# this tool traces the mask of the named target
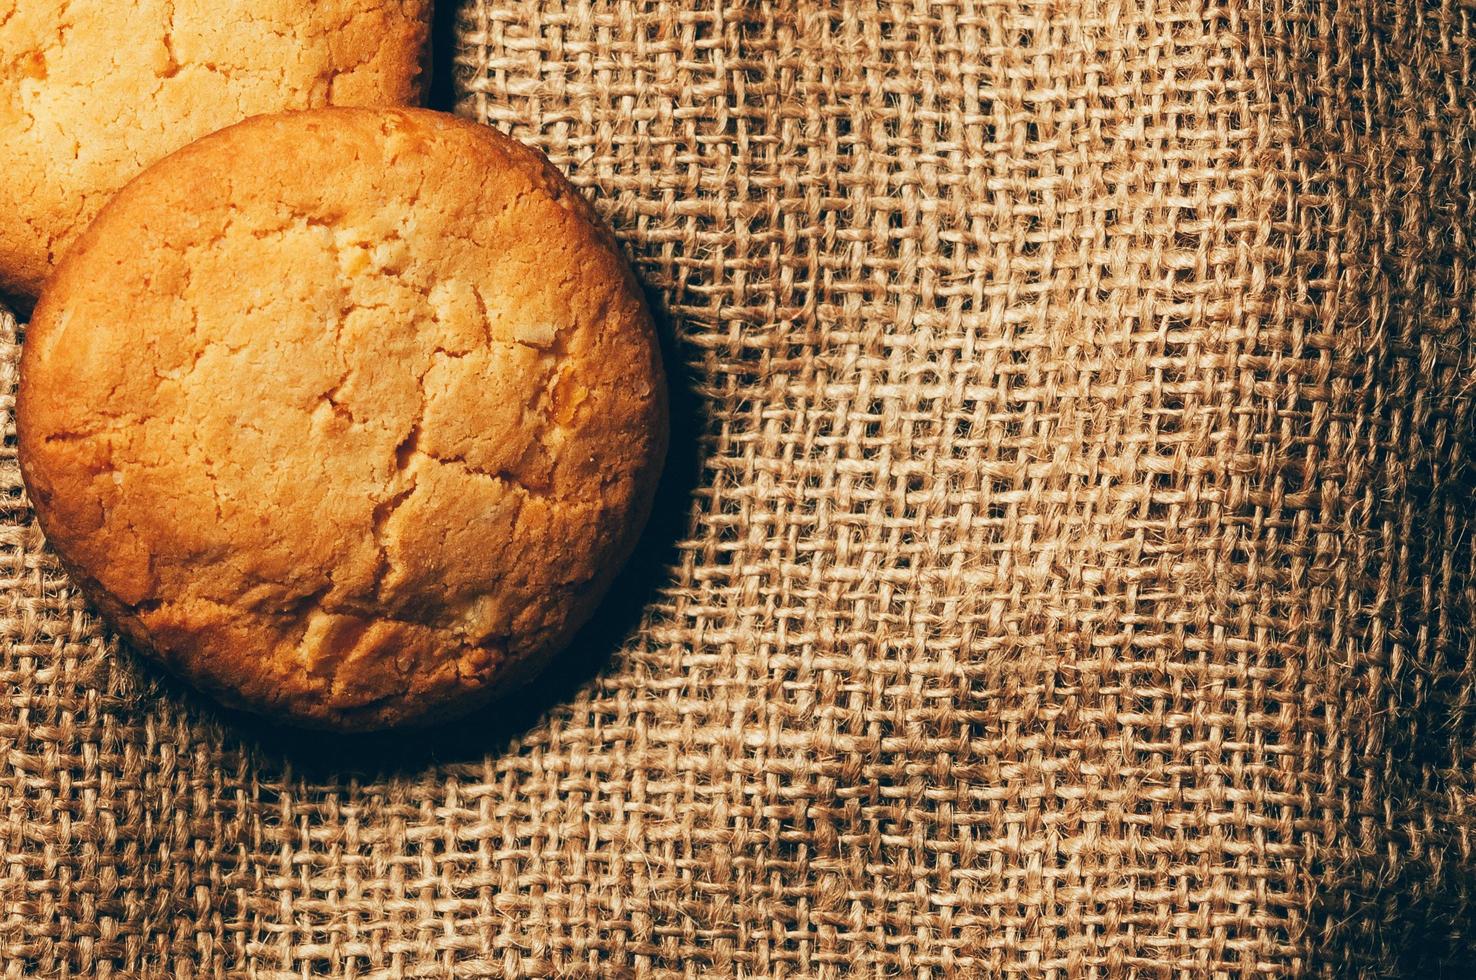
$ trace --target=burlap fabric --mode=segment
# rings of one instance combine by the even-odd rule
[[[622,593],[552,680],[525,698],[431,737],[346,743],[276,733],[220,714],[110,645],[45,550],[19,489],[9,438],[3,468],[0,959],[6,976],[736,976],[773,977],[1466,976],[1476,974],[1471,472],[1476,171],[1476,11],[1464,3],[1018,0],[869,3],[482,0],[456,13],[458,107],[541,147],[600,204],[668,315],[681,421],[665,506]]]

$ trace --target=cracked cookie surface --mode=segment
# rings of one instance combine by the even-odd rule
[[[226,702],[316,726],[355,730],[436,719],[484,700],[534,669],[585,620],[635,541],[666,451],[666,394],[650,314],[622,256],[587,204],[541,156],[484,126],[421,110],[323,109],[253,119],[192,144],[145,171],[109,204],[64,260],[27,330],[17,414],[23,475],[44,531],[81,587],[121,632]]]
[[[418,99],[432,0],[0,0],[0,143],[6,154],[0,185],[0,292],[34,298],[67,246],[118,188],[150,163],[200,137],[255,114],[330,105],[387,106],[411,104]]]

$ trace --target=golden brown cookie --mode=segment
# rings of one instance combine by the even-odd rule
[[[0,185],[0,292],[34,298],[66,247],[118,188],[150,163],[204,135],[255,114],[328,105],[405,105],[417,100],[432,0],[0,0],[0,144],[6,155]]]
[[[42,527],[80,586],[121,632],[224,701],[314,726],[359,729],[437,719],[485,700],[547,658],[592,611],[643,524],[666,445],[666,393],[650,316],[625,261],[584,200],[541,156],[486,127],[424,110],[326,109],[256,118],[203,139],[149,168],[117,195],[64,259],[27,332],[17,413],[23,474]]]

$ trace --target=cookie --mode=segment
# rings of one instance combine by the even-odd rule
[[[110,195],[150,163],[204,135],[255,114],[329,105],[411,105],[419,96],[431,0],[392,0],[371,4],[345,0],[0,0],[0,144],[6,155],[0,185],[0,293],[34,298],[70,241],[85,228]]]
[[[22,472],[42,528],[79,586],[119,632],[225,702],[309,726],[351,730],[442,720],[525,679],[585,621],[631,548],[647,513],[666,445],[666,400],[659,351],[640,287],[589,206],[540,155],[486,127],[428,111],[330,108],[253,119],[196,142],[145,171],[118,194],[63,260],[26,333],[17,415]]]

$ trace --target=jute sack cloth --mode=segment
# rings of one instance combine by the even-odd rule
[[[0,473],[4,714],[0,714],[0,959],[4,977],[780,977],[1469,976],[1476,972],[1471,470],[1476,182],[1476,9],[1450,0],[906,2],[483,0],[455,12],[457,108],[542,148],[593,198],[622,236],[664,314],[678,390],[676,452],[657,524],[615,602],[546,685],[443,734],[356,743],[306,738],[225,716],[115,648],[45,550],[18,484],[11,436]],[[3,380],[13,385],[17,349],[7,320]]]

